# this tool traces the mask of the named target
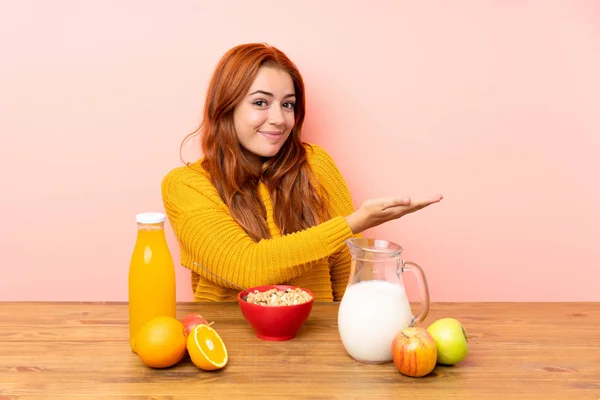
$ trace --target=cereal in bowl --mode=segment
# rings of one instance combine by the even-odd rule
[[[255,291],[247,294],[244,299],[250,303],[265,306],[287,306],[305,303],[311,300],[312,296],[308,293],[300,288],[280,290],[274,288],[263,292]]]

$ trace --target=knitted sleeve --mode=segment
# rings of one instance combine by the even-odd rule
[[[345,216],[351,214],[354,210],[353,202],[348,188],[343,177],[332,158],[323,149],[313,144],[314,153],[311,158],[311,162],[313,170],[329,194],[330,204],[330,210],[333,216]],[[351,256],[347,245],[334,252],[329,259],[331,278],[334,300],[340,302],[347,286],[351,270]],[[360,233],[353,236],[356,237],[363,237]]]
[[[180,167],[169,172],[163,180],[161,187],[164,207],[181,249],[181,264],[217,285],[231,287],[224,282],[193,264],[194,261],[215,274],[241,287],[249,287],[272,284],[276,284],[294,279],[310,269],[314,262],[327,258],[345,246],[345,240],[353,235],[351,230],[343,216],[338,216],[318,225],[302,231],[271,239],[264,239],[256,243],[246,233],[233,218],[206,176],[188,167]]]

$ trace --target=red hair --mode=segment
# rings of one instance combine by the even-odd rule
[[[269,191],[273,205],[274,220],[283,235],[303,230],[330,218],[326,202],[326,194],[315,180],[307,160],[305,145],[301,140],[301,131],[305,114],[305,92],[303,80],[298,69],[286,55],[275,47],[259,43],[252,43],[237,46],[229,50],[218,63],[210,82],[206,97],[202,124],[193,134],[200,132],[203,157],[201,164],[234,218],[255,242],[270,236],[266,222],[266,211],[258,193],[258,183],[263,182]],[[245,97],[261,66],[276,67],[288,73],[293,81],[296,99],[294,112],[295,122],[289,137],[276,155],[266,160],[258,172],[244,157],[234,128],[233,113],[235,106]]]

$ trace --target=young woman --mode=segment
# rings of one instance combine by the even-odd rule
[[[203,158],[195,163],[178,167],[168,173],[162,182],[162,196],[167,215],[179,243],[181,264],[192,271],[192,286],[196,301],[235,301],[239,289],[262,285],[279,284],[295,285],[312,290],[317,301],[340,301],[349,279],[351,258],[345,240],[359,234],[367,229],[416,211],[441,200],[441,195],[417,201],[405,197],[368,200],[355,210],[347,187],[333,160],[321,147],[302,142],[301,135],[305,112],[305,94],[303,80],[296,66],[279,50],[269,45],[254,43],[234,47],[225,54],[216,67],[207,92],[202,125],[192,135],[200,133]]]

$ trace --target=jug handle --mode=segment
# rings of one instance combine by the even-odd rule
[[[428,284],[423,270],[420,266],[413,262],[400,260],[401,267],[398,271],[399,276],[403,271],[410,271],[414,273],[417,279],[419,288],[420,302],[420,310],[418,314],[411,319],[410,326],[414,326],[415,324],[423,321],[427,316],[429,311],[430,303]]]

